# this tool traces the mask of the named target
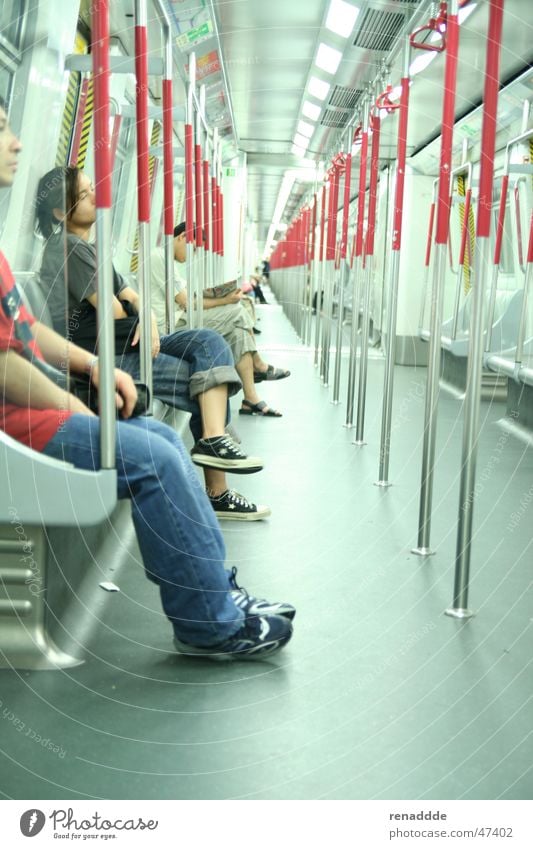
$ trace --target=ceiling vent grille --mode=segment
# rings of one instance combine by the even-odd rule
[[[355,89],[338,85],[334,89],[328,105],[332,107],[336,107],[346,109],[354,109],[363,93],[362,89]]]
[[[345,110],[327,109],[320,123],[323,126],[337,128],[344,128],[352,115],[352,110],[343,109]]]
[[[403,26],[405,17],[403,12],[384,12],[370,8],[366,12],[364,16],[356,38],[354,42],[355,47],[376,51],[388,52],[394,44],[396,38]]]
[[[410,7],[414,6],[418,6],[423,1],[421,0],[389,0],[390,3],[394,3],[395,5],[410,6]]]

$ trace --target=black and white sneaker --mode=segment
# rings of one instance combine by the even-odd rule
[[[191,456],[194,463],[201,466],[239,473],[253,473],[259,471],[264,467],[261,458],[247,456],[227,434],[222,436],[200,439],[192,449]]]
[[[219,496],[208,496],[216,516],[220,519],[248,521],[256,521],[264,519],[271,515],[271,511],[269,507],[262,505],[257,505],[249,501],[243,496],[233,490],[227,490]]]
[[[174,644],[178,653],[195,657],[204,657],[208,659],[220,661],[231,660],[259,660],[278,651],[286,645],[292,636],[292,624],[287,618],[269,615],[248,617],[237,633],[233,635],[220,645],[207,647],[197,647],[182,642],[175,637]]]
[[[245,614],[245,616],[254,616],[275,615],[284,617],[292,622],[296,614],[296,608],[287,602],[270,602],[265,599],[259,599],[249,594],[246,589],[238,585],[236,578],[237,574],[237,568],[233,566],[229,578],[231,589],[230,594],[234,602]]]

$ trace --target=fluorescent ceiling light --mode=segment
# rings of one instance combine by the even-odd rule
[[[324,100],[327,96],[331,87],[330,84],[322,80],[315,76],[311,76],[308,86],[308,93],[319,100]]]
[[[321,41],[318,51],[315,63],[319,68],[331,74],[335,74],[341,61],[342,55],[341,51],[331,47],[322,42]]]
[[[300,120],[298,124],[297,131],[299,133],[306,137],[311,138],[314,132],[315,128],[313,125],[301,120]]]
[[[305,117],[309,118],[314,121],[318,119],[321,111],[321,107],[308,101],[304,101],[302,108],[302,113]]]
[[[360,10],[359,8],[341,0],[331,0],[331,4],[328,12],[325,27],[341,37],[348,38],[352,31]]]
[[[412,77],[416,75],[428,67],[431,62],[437,57],[438,53],[436,52],[425,52],[418,56],[411,64],[409,68],[409,75]]]
[[[310,142],[310,139],[304,136],[299,133],[296,133],[294,139],[294,144],[304,149],[306,149]]]

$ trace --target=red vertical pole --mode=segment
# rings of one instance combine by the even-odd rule
[[[138,222],[150,222],[150,191],[149,158],[148,107],[148,65],[147,26],[135,26],[135,33],[136,100],[137,150],[138,204]]]
[[[186,215],[186,242],[191,245],[194,240],[194,176],[193,167],[194,157],[193,128],[192,124],[185,124],[185,193]]]
[[[163,79],[163,156],[164,178],[164,231],[166,235],[173,236],[174,226],[174,199],[173,162],[174,158],[173,151],[173,115],[172,92],[172,79]]]

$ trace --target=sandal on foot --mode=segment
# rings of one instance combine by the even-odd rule
[[[281,417],[282,413],[268,406],[265,401],[261,401],[255,404],[243,398],[242,405],[243,405],[239,410],[239,414],[244,415],[256,415],[268,417]]]
[[[266,372],[258,371],[254,371],[254,381],[256,384],[265,380],[270,381],[283,379],[290,376],[290,371],[270,365],[268,365]]]

